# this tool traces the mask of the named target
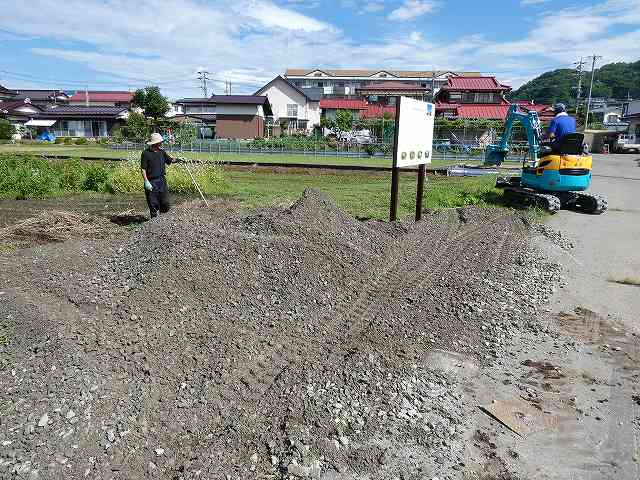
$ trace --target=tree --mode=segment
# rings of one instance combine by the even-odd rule
[[[336,113],[335,123],[337,128],[340,132],[350,132],[353,128],[353,115],[351,111],[347,110],[338,110]]]
[[[125,135],[128,140],[139,142],[145,141],[149,137],[152,132],[152,128],[147,119],[142,113],[131,112],[124,127]]]
[[[12,136],[15,132],[15,128],[14,127],[9,121],[2,119],[0,119],[0,140],[10,140]]]
[[[138,107],[142,109],[145,116],[157,119],[164,117],[169,110],[169,104],[167,98],[160,93],[159,87],[151,86],[136,90],[132,99],[132,106]]]

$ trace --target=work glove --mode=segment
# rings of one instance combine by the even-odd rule
[[[153,191],[153,187],[150,181],[146,179],[144,182],[144,188],[149,191]]]

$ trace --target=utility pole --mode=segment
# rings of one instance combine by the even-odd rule
[[[576,98],[576,115],[578,114],[580,106],[580,102],[582,91],[582,85],[583,67],[586,63],[582,56],[579,62],[574,62],[574,65],[577,65],[577,72],[578,80]]]
[[[602,58],[602,56],[598,56],[595,53],[591,56],[592,60],[591,82],[590,85],[589,94],[587,106],[587,110],[585,120],[585,125],[584,130],[586,131],[588,127],[590,109],[592,97],[592,91],[594,79],[595,71],[595,65],[597,60]]]
[[[208,98],[208,96],[207,81],[211,79],[207,76],[211,73],[205,70],[200,70],[197,72],[198,76],[197,78],[202,82],[202,87],[204,98]]]
[[[89,105],[89,101],[88,86],[86,86],[85,89],[85,106],[88,107]]]

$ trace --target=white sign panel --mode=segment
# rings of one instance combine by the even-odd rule
[[[434,104],[401,96],[398,121],[397,143],[396,167],[404,167],[431,163],[435,110]]]

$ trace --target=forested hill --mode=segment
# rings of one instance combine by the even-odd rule
[[[543,74],[520,87],[508,96],[513,100],[533,100],[537,103],[546,103],[563,102],[571,104],[575,102],[577,81],[577,72],[573,69],[557,69]],[[610,98],[625,99],[628,95],[632,98],[640,98],[640,60],[633,63],[613,63],[605,65],[595,71],[595,77],[592,96]],[[591,72],[583,72],[582,97],[585,98],[588,94]]]

